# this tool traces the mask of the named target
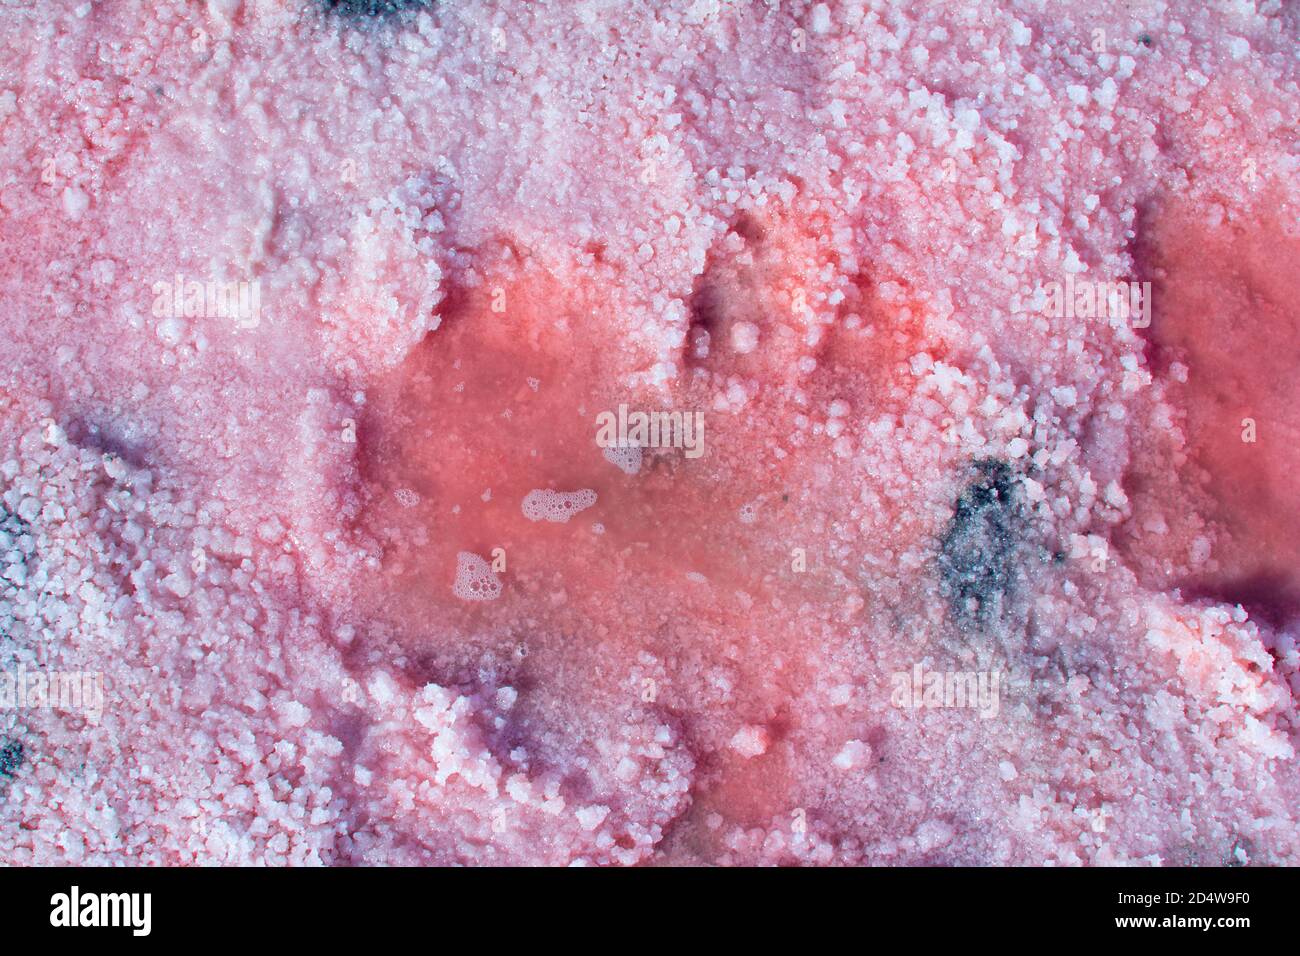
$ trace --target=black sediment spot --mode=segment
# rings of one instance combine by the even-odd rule
[[[330,12],[348,18],[380,20],[388,20],[397,18],[406,13],[432,7],[432,0],[323,0],[324,7]]]
[[[940,545],[939,568],[941,588],[948,601],[953,617],[961,627],[983,626],[999,615],[1018,574],[1017,552],[1021,521],[1015,495],[1014,476],[1009,464],[988,457],[972,463],[976,474],[957,499],[952,518],[946,528]]]
[[[5,740],[0,746],[0,777],[10,778],[14,777],[25,761],[25,752],[23,744],[15,740]]]
[[[10,551],[16,551],[20,556],[21,563],[26,566],[30,557],[18,544],[18,539],[30,531],[29,523],[0,504],[0,530],[9,541],[9,548],[5,548],[0,541],[0,559],[6,559]],[[19,588],[8,580],[0,577],[0,640],[10,635],[13,624],[13,605],[8,599],[18,592]],[[0,566],[8,562],[0,560]]]
[[[26,532],[30,527],[29,523],[0,504],[0,531],[13,535],[18,535]]]

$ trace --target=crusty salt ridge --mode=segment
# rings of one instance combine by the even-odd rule
[[[644,3],[618,9],[596,2],[439,4],[399,30],[356,31],[296,3],[63,3],[8,10],[0,30],[0,322],[2,666],[105,671],[107,706],[100,724],[52,711],[0,712],[0,737],[23,742],[23,763],[0,776],[0,859],[6,863],[365,862],[1296,863],[1295,619],[1236,588],[1243,554],[1286,555],[1259,524],[1290,530],[1283,510],[1236,507],[1230,489],[1250,488],[1255,506],[1294,492],[1282,436],[1295,424],[1267,357],[1295,354],[1296,12],[1290,5],[1169,3],[1149,15],[1120,4],[961,5]],[[562,430],[631,388],[643,407],[708,407],[712,447],[696,469],[613,476],[585,433]],[[1015,491],[969,511],[994,534],[1017,527],[994,609],[960,629],[938,583],[936,551],[981,460],[1006,461]],[[1153,330],[1042,315],[1039,290],[1067,273],[1109,281],[1162,269]],[[899,710],[889,703],[889,676],[919,663],[936,672],[1003,668],[1014,679],[994,722],[958,709]],[[152,315],[153,285],[179,275],[261,283],[261,322]],[[589,487],[600,493],[602,536],[524,521],[517,504],[530,487]],[[445,583],[457,552],[509,554],[511,586],[494,602],[458,602]],[[1197,351],[1225,310],[1249,330],[1254,289],[1264,332],[1215,357]],[[384,443],[427,443],[428,472],[399,476]],[[1197,258],[1201,248],[1259,265],[1232,276]],[[518,426],[494,461],[446,432],[487,443]],[[1235,435],[1248,416],[1262,437],[1247,447]]]

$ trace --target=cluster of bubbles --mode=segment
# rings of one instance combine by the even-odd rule
[[[531,521],[539,521],[543,520],[560,523],[567,522],[571,517],[595,504],[597,496],[594,490],[586,489],[570,492],[560,492],[543,489],[534,489],[525,496],[522,503],[522,513]]]
[[[467,601],[493,601],[500,596],[502,589],[501,581],[493,571],[488,561],[475,553],[462,551],[457,554],[457,570],[453,590],[454,596]]]
[[[603,448],[603,454],[606,460],[613,464],[628,475],[634,475],[638,473],[642,465],[643,455],[642,449],[639,445],[631,444],[630,445],[614,446]]]

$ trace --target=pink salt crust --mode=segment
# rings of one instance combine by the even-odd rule
[[[0,863],[362,863],[1296,863],[1300,848],[1294,618],[1245,599],[1226,563],[1281,552],[1233,543],[1232,520],[1286,528],[1263,490],[1234,512],[1223,489],[1256,479],[1293,504],[1286,401],[1212,407],[1219,350],[1155,336],[1194,314],[1268,322],[1251,355],[1294,355],[1297,265],[1296,8],[1275,3],[1172,3],[442,2],[396,26],[356,25],[289,0],[60,2],[5,8],[0,37],[0,668],[104,674],[103,716],[38,707],[0,709],[0,739],[22,743],[21,764],[0,777]],[[978,616],[943,589],[940,552],[959,497],[988,458],[1008,463],[1018,513],[1014,587]],[[649,448],[637,468],[594,443],[595,415],[619,405],[704,412],[705,454]],[[1039,289],[1062,277],[1160,279],[1154,327],[1045,314]],[[1002,673],[998,711],[897,706],[893,674],[923,671]],[[155,296],[176,278],[258,283],[257,320],[157,315]],[[1197,446],[1218,413],[1259,420],[1260,446]],[[521,504],[533,490],[578,493],[572,512],[530,521]],[[1258,398],[1258,372],[1231,386]]]

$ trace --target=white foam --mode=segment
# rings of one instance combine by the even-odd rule
[[[613,464],[628,475],[634,475],[638,473],[641,467],[643,458],[643,452],[641,447],[637,445],[629,445],[625,446],[614,446],[603,448],[603,454],[606,460]]]
[[[525,517],[532,521],[544,520],[559,523],[567,522],[571,517],[595,504],[597,496],[594,490],[584,489],[571,492],[561,492],[545,489],[534,489],[525,496],[522,503],[522,511]]]
[[[457,571],[452,590],[455,596],[466,601],[489,601],[497,599],[502,591],[502,584],[487,561],[477,554],[462,551],[457,554]]]

